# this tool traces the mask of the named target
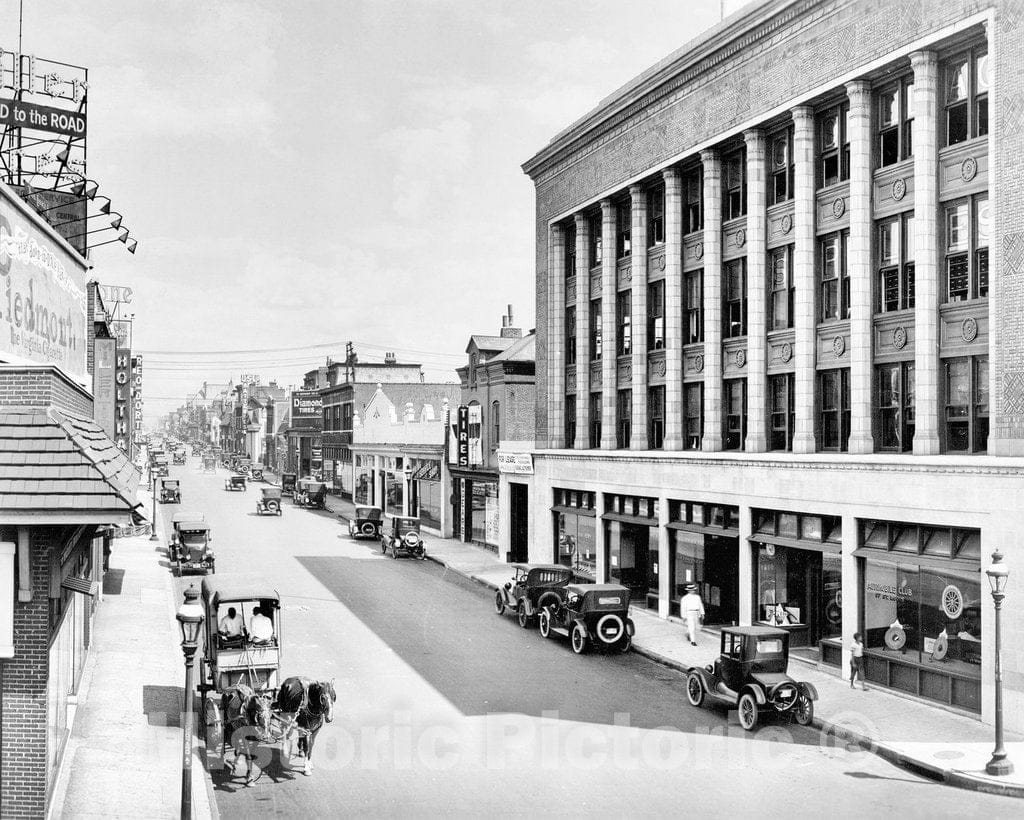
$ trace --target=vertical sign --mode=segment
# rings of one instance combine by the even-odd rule
[[[459,467],[468,467],[469,463],[469,408],[465,405],[459,405],[457,412],[457,462]]]
[[[115,374],[115,440],[118,447],[131,457],[132,428],[131,379],[131,358],[130,349],[118,347],[116,355]]]
[[[111,440],[115,438],[116,353],[116,339],[96,338],[94,342],[95,361],[93,378],[94,410],[94,418]]]
[[[131,382],[132,426],[132,442],[138,441],[141,435],[143,415],[142,384],[142,354],[131,357],[131,367],[132,373]]]
[[[480,404],[473,404],[468,407],[468,453],[469,463],[473,465],[480,465],[483,463],[481,442],[482,438],[482,410]]]

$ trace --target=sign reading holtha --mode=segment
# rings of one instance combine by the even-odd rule
[[[21,213],[20,208],[10,201],[5,194],[0,194],[0,352],[28,362],[57,365],[78,382],[86,383],[86,315],[87,309],[85,271],[82,262]]]

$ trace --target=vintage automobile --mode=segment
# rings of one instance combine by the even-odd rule
[[[422,560],[426,558],[426,550],[420,532],[420,522],[418,518],[408,517],[392,517],[391,522],[391,528],[390,533],[385,532],[381,539],[381,554],[390,554],[393,559],[397,559],[400,553]]]
[[[326,509],[327,486],[324,482],[309,478],[305,478],[297,480],[293,495],[293,501],[295,505],[319,509]]]
[[[156,457],[151,466],[151,470],[154,475],[158,477],[165,477],[169,475],[169,468],[166,455],[161,454]]]
[[[276,486],[260,487],[261,493],[261,498],[257,501],[256,508],[258,515],[266,514],[282,516],[281,488]]]
[[[353,516],[347,520],[349,535],[354,538],[367,537],[376,539],[381,537],[383,522],[383,514],[381,509],[373,506],[357,505],[354,510]]]
[[[535,622],[540,610],[549,605],[560,602],[564,594],[564,589],[573,579],[572,569],[562,565],[534,564],[517,563],[512,565],[514,572],[513,578],[495,592],[495,611],[500,615],[508,611],[515,612],[520,627],[527,628]]]
[[[250,469],[249,476],[251,481],[264,481],[264,469],[262,465],[253,465]]]
[[[182,465],[186,464],[186,454],[184,450],[180,449],[175,451],[173,455],[173,463],[176,465]]]
[[[583,654],[592,646],[604,650],[617,650],[623,653],[630,648],[635,628],[632,620],[628,616],[629,588],[615,584],[569,584],[564,587],[564,596],[557,601],[546,605],[539,611],[539,631],[543,637],[550,638],[556,633],[570,636],[573,651],[577,654]]]
[[[203,470],[206,472],[216,472],[216,460],[214,456],[210,455],[204,455],[203,460]]]
[[[286,496],[292,496],[295,490],[297,477],[296,473],[281,473],[281,480],[282,494]]]
[[[176,574],[180,575],[187,570],[201,571],[205,574],[215,572],[215,556],[208,543],[212,540],[210,527],[201,513],[177,513],[172,520],[172,529],[168,546],[168,559]]]
[[[249,475],[252,465],[251,459],[245,457],[238,459],[233,469],[240,474],[245,475]]]
[[[181,499],[180,484],[179,480],[166,478],[161,481],[160,496],[161,503],[181,503]]]
[[[737,710],[740,724],[747,732],[756,728],[761,713],[790,715],[799,725],[809,725],[813,719],[813,703],[818,697],[815,687],[809,683],[796,681],[787,674],[789,633],[784,630],[768,626],[723,627],[721,635],[721,653],[718,660],[704,668],[695,668],[689,672],[686,683],[687,699],[692,706],[699,707],[708,699]]]
[[[225,490],[229,490],[231,491],[238,490],[247,491],[247,480],[245,475],[231,475],[225,481]]]

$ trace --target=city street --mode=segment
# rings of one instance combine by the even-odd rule
[[[171,467],[171,476],[182,479],[183,504],[160,506],[165,528],[177,511],[203,512],[211,523],[218,573],[257,573],[274,584],[282,596],[283,677],[294,674],[334,679],[338,697],[334,722],[320,733],[311,776],[303,776],[301,757],[290,767],[268,748],[261,755],[262,774],[252,786],[220,765],[219,750],[210,758],[217,808],[222,816],[322,816],[343,812],[361,816],[614,814],[698,811],[717,816],[760,808],[772,814],[857,816],[890,810],[897,789],[906,815],[938,816],[964,813],[1010,816],[1018,806],[1006,798],[962,793],[897,768],[869,753],[823,742],[815,730],[771,722],[749,735],[724,713],[687,705],[681,675],[634,654],[574,656],[566,640],[546,641],[494,612],[489,592],[431,562],[382,558],[377,542],[351,540],[334,515],[296,508],[286,498],[282,517],[256,516],[259,483],[243,493],[224,491],[227,469],[205,474],[194,457],[185,467]],[[178,581],[179,590],[202,579],[198,576]]]

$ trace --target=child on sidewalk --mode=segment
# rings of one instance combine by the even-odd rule
[[[853,634],[853,641],[851,649],[850,682],[850,687],[854,689],[854,683],[858,675],[861,681],[862,690],[867,691],[864,675],[863,646],[861,633],[857,632]]]

